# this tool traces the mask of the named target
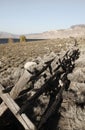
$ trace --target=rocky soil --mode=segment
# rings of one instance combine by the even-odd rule
[[[57,53],[61,51],[66,50],[66,47],[69,42],[70,44],[70,39],[66,40],[67,39],[61,40],[62,39],[58,39],[56,40],[46,40],[34,42],[25,43],[7,44],[0,44],[0,82],[5,86],[9,86],[9,82],[12,85],[16,83],[16,82],[22,74],[23,73],[24,65],[27,61],[32,61],[37,58],[41,57],[41,59],[44,55],[48,54],[49,56],[50,52],[57,52]],[[71,40],[72,44],[74,42],[72,38]]]
[[[60,53],[67,50],[71,48],[75,43],[75,39],[71,38],[67,39],[46,40],[34,42],[25,43],[21,43],[0,45],[0,83],[5,87],[14,86],[14,85],[18,80],[23,73],[24,71],[24,64],[28,61],[34,61],[37,57],[39,60],[40,56],[41,58],[45,55],[49,55],[51,52]],[[63,97],[64,97],[63,101],[59,110],[60,116],[60,118],[56,128],[48,127],[48,129],[46,130],[84,130],[85,128],[85,106],[84,108],[85,102],[85,74],[84,76],[85,70],[85,39],[79,38],[80,39],[76,39],[77,41],[78,47],[80,50],[80,56],[78,60],[76,61],[75,68],[73,72],[74,73],[69,74],[68,77],[71,82],[69,87],[68,91],[63,93]],[[56,119],[55,117],[55,121],[56,123]]]
[[[78,60],[76,61],[75,68],[73,72],[73,73],[68,75],[68,79],[71,81],[68,92],[64,92],[63,95],[64,99],[62,104],[61,105],[60,114],[61,112],[61,117],[59,121],[59,130],[85,130],[85,44],[79,44],[80,52],[80,56]]]

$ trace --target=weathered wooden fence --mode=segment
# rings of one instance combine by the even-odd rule
[[[48,56],[45,57],[39,61],[36,60],[36,62],[30,62],[25,65],[25,70],[23,75],[22,76],[12,89],[10,88],[4,89],[4,88],[0,83],[0,96],[3,102],[0,105],[0,118],[4,112],[5,112],[8,107],[10,110],[23,126],[26,130],[33,130],[40,129],[42,126],[52,114],[59,105],[59,104],[62,100],[62,94],[65,89],[66,92],[69,86],[70,82],[67,77],[68,74],[72,72],[72,71],[75,66],[75,61],[79,56],[79,50],[76,48],[75,48],[68,51],[64,54],[59,56],[54,53],[52,53]],[[30,111],[30,106],[34,107],[33,106],[33,105],[40,96],[43,95],[44,92],[45,94],[50,96],[50,100],[44,112],[41,116],[40,120],[37,126],[37,129],[36,127],[25,113],[26,109]],[[15,101],[15,99],[19,99],[24,98],[25,95],[29,97],[26,99],[26,100],[22,106],[19,106]],[[25,85],[29,83],[29,87],[26,89],[25,90]],[[31,92],[31,95],[29,96],[29,92]],[[50,102],[52,98],[53,102]],[[20,92],[23,91],[22,93]]]

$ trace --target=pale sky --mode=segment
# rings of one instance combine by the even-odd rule
[[[72,25],[79,24],[85,24],[85,0],[0,0],[0,31],[8,32],[17,34],[21,34],[38,33],[51,30],[54,30],[68,28]]]

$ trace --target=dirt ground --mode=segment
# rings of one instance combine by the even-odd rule
[[[43,55],[51,52],[52,51],[56,52],[59,51],[60,51],[60,49],[59,45],[58,45],[56,40],[42,40],[44,41],[30,42],[24,43],[8,44],[0,45],[0,61],[2,62],[2,66],[6,67],[7,66],[11,66],[9,67],[13,66],[15,67],[26,62],[26,60],[32,60],[32,59],[37,57],[39,56],[43,56]]]
[[[23,72],[24,64],[28,61],[32,61],[38,57],[42,57],[47,54],[48,54],[49,56],[50,52],[60,53],[69,49],[75,44],[75,40],[74,38],[69,38],[67,39],[61,39],[51,40],[47,40],[32,42],[23,43],[19,43],[13,44],[15,43],[5,44],[1,44],[0,47],[0,81],[5,87],[8,86],[12,86],[16,83],[20,76]],[[80,95],[79,92],[81,90],[82,84],[83,83],[85,84],[85,79],[83,82],[82,78],[80,80],[80,71],[75,71],[82,69],[81,71],[83,71],[83,75],[84,75],[85,69],[84,65],[85,65],[83,60],[85,59],[84,57],[85,53],[85,39],[79,38],[76,39],[77,40],[78,48],[79,48],[82,55],[81,55],[79,60],[77,61],[75,69],[72,76],[71,74],[69,77],[69,78],[74,84],[74,88],[72,83],[66,97],[65,95],[66,95],[64,92],[64,97],[65,97],[61,106],[60,112],[61,114],[61,118],[59,121],[58,125],[59,129],[56,130],[83,130],[84,130],[85,126],[84,127],[85,116],[84,118],[85,110],[85,109],[82,109],[80,105],[79,107],[74,103],[74,99],[75,93],[79,99],[81,96],[81,92]],[[76,90],[76,85],[77,83],[81,83],[77,85],[81,85],[80,89],[79,90],[79,86]],[[48,130],[53,129],[53,128],[50,127]],[[70,97],[70,95],[72,96],[73,94],[73,97]],[[78,93],[79,95],[76,94]],[[85,96],[84,94],[83,96]],[[68,97],[68,101],[67,99]],[[76,77],[78,78],[75,78]],[[80,125],[81,124],[83,125]],[[54,129],[55,130],[57,129]]]
[[[4,44],[0,44],[0,72],[5,70],[9,67],[15,67],[22,66],[23,68],[23,65],[28,59],[29,61],[39,56],[41,57],[45,55],[45,54],[49,54],[51,52],[56,52],[56,53],[61,51],[62,50],[66,50],[67,45],[69,48],[70,46],[70,44],[74,44],[74,40],[73,38],[70,38],[66,39],[62,39],[48,40],[36,41],[24,43],[18,43]],[[78,41],[79,45],[81,41],[82,44],[84,41],[84,39],[79,39]]]

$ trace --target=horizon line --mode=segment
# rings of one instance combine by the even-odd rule
[[[22,35],[25,35],[38,34],[52,31],[64,30],[68,29],[79,26],[81,27],[85,27],[85,24],[74,24],[68,27],[62,28],[58,29],[60,28],[56,29],[51,29],[43,31],[30,33],[14,33],[6,31],[0,31],[0,33],[8,33],[12,35],[20,35],[18,36]]]

